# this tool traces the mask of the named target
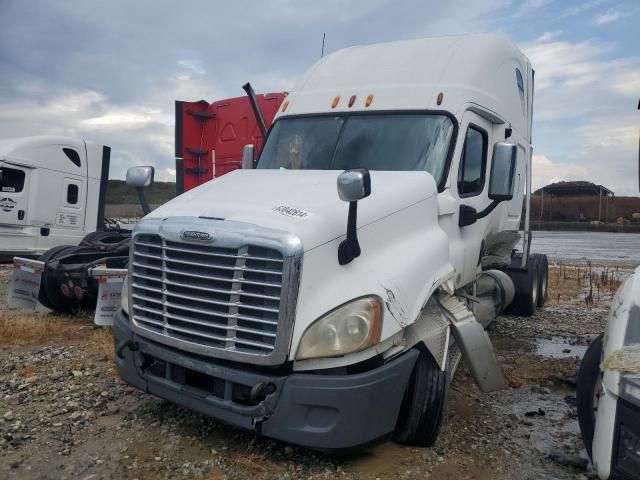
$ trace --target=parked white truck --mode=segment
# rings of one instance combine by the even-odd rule
[[[58,245],[77,245],[88,233],[96,231],[103,223],[105,199],[109,168],[110,148],[93,142],[68,137],[39,136],[4,139],[0,139],[0,257],[10,260],[15,256],[37,256]]]
[[[640,267],[629,277],[614,295],[605,332],[591,343],[582,361],[577,381],[577,395],[578,417],[585,446],[601,480],[612,479],[629,480],[637,478],[640,464]]]
[[[577,380],[576,394],[578,418],[584,444],[600,479],[631,480],[639,478],[640,466],[640,266],[620,287],[613,298],[605,331],[592,341],[582,360]],[[639,143],[639,177],[640,181],[640,147]]]
[[[311,67],[281,105],[255,169],[237,170],[186,193],[150,213],[135,226],[122,305],[112,328],[119,376],[136,388],[270,437],[320,449],[346,449],[390,438],[412,445],[429,445],[435,442],[444,414],[449,382],[462,355],[482,390],[502,388],[503,378],[485,328],[514,299],[512,308],[528,315],[544,302],[546,258],[529,256],[528,208],[530,187],[533,72],[530,62],[515,45],[495,34],[418,39],[350,48],[328,55]],[[524,200],[527,207],[524,232],[519,232]],[[512,253],[521,240],[520,254]]]

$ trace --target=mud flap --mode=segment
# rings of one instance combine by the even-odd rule
[[[95,309],[94,322],[97,326],[113,326],[116,313],[120,306],[124,279],[127,274],[127,269],[123,269],[94,267],[89,269],[89,276],[98,278],[99,284],[98,297],[97,304]]]
[[[473,377],[482,391],[487,392],[499,390],[505,387],[505,383],[501,368],[497,360],[492,344],[488,335],[464,301],[456,297],[442,293],[438,298],[442,311],[451,324],[451,331],[466,363],[469,367]]]
[[[12,275],[11,286],[8,293],[8,305],[15,306],[34,311],[39,307],[38,298],[44,262],[18,257],[14,257],[14,267]]]

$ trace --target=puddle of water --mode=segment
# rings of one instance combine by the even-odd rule
[[[584,355],[588,347],[587,345],[580,345],[576,344],[576,339],[571,337],[554,336],[550,338],[536,338],[536,353],[537,355],[549,358],[577,358],[581,359]]]

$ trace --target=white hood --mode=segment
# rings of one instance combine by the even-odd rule
[[[237,170],[187,192],[150,213],[146,218],[164,218],[177,216],[212,217],[257,225],[289,232],[297,236],[306,251],[346,234],[348,203],[339,200],[337,189],[337,177],[341,171],[301,170]],[[427,172],[377,172],[371,172],[371,195],[358,203],[358,228],[364,226],[437,194],[434,178]]]

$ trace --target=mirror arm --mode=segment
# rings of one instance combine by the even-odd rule
[[[493,200],[491,204],[481,211],[476,214],[476,219],[480,219],[485,217],[491,213],[501,202],[500,200]]]
[[[361,251],[357,235],[357,201],[351,201],[349,204],[348,218],[347,233],[346,239],[340,243],[338,251],[338,259],[341,266],[349,263],[354,259],[360,256]]]
[[[145,195],[143,187],[135,187],[136,192],[138,196],[139,201],[143,211],[143,213],[145,216],[149,214],[151,210],[148,202]]]
[[[485,217],[491,213],[503,200],[494,200],[483,210],[477,213],[474,208],[467,205],[460,205],[459,219],[458,221],[459,227],[463,227],[468,226],[474,224],[477,220]]]

